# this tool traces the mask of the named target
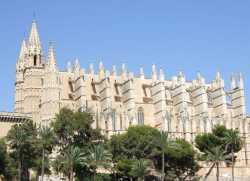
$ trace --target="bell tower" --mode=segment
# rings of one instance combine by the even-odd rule
[[[44,70],[43,55],[42,48],[38,32],[37,25],[35,21],[34,22],[33,20],[29,38],[27,44],[27,57],[24,65],[23,76],[24,81],[23,86],[23,112],[31,114],[32,117],[35,122],[39,123],[41,118],[40,114],[42,85],[43,83]]]
[[[28,52],[27,48],[27,44],[25,40],[23,40],[21,47],[20,53],[16,64],[16,74],[15,91],[15,112],[17,112],[22,113],[24,110],[23,104],[24,100],[24,89],[23,91],[24,85],[24,67],[27,60]]]

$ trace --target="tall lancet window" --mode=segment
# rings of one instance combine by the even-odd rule
[[[115,131],[116,131],[116,111],[114,110],[112,110],[111,114],[112,126],[112,130]]]
[[[141,106],[138,110],[137,115],[138,125],[144,125],[144,111],[142,107]]]

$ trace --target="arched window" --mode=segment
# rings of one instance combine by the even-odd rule
[[[38,65],[37,64],[37,55],[34,55],[34,66]]]
[[[139,125],[144,125],[144,111],[142,107],[141,106],[138,110],[137,114],[138,124]]]
[[[115,110],[112,110],[111,114],[112,126],[112,130],[115,131],[116,131],[116,114]]]

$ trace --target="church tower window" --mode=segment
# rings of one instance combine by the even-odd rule
[[[38,65],[37,64],[37,55],[34,55],[34,66]]]

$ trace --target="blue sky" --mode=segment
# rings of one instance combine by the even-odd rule
[[[82,66],[86,68],[90,62],[96,63],[101,59],[108,68],[113,64],[121,65],[122,61],[126,63],[131,71],[138,72],[141,65],[145,66],[145,71],[149,76],[152,62],[165,69],[167,79],[170,78],[181,70],[186,74],[187,79],[192,80],[199,70],[209,83],[214,78],[216,71],[220,71],[228,84],[231,72],[240,72],[244,73],[248,110],[250,112],[250,61],[250,1],[222,0],[218,1],[214,0],[209,1],[191,0],[180,1],[174,0],[142,0],[71,0],[9,0],[0,2],[0,110],[13,111],[14,95],[15,65],[22,39],[28,36],[34,12],[43,46],[44,53],[47,54],[48,41],[54,41],[58,65],[63,70],[67,61],[79,58]]]

